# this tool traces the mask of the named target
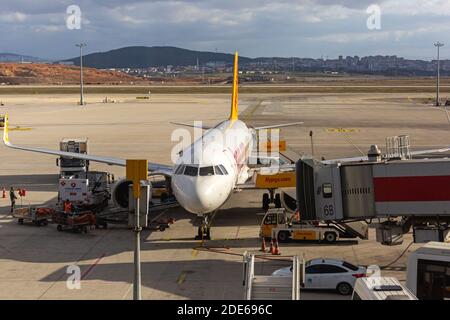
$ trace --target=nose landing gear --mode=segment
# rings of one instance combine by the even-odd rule
[[[268,210],[271,203],[273,203],[274,204],[276,208],[281,208],[282,204],[281,203],[281,196],[279,193],[275,194],[275,189],[269,189],[269,193],[264,193],[262,199],[262,207],[264,211]]]
[[[198,234],[195,236],[195,240],[211,240],[211,224],[216,212],[212,212],[214,213],[210,213],[202,215],[202,222],[201,224],[198,228]]]

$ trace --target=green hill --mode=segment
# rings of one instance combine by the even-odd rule
[[[175,47],[160,47],[130,46],[109,51],[89,54],[83,56],[83,65],[88,67],[99,68],[144,68],[154,66],[168,66],[166,65],[180,66],[197,65],[197,58],[200,65],[209,62],[217,62],[222,61],[228,63],[232,63],[233,59],[233,54],[229,54],[189,50]],[[79,56],[65,61],[70,61],[79,66]],[[244,57],[240,57],[240,63],[246,63],[252,59]]]

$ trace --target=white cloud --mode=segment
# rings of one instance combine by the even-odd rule
[[[0,21],[4,22],[13,23],[20,23],[24,22],[27,18],[27,15],[23,13],[19,12],[12,12],[8,13],[0,14]]]

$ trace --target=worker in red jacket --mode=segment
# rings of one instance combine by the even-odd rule
[[[68,214],[72,212],[72,203],[67,199],[64,203],[64,212]]]

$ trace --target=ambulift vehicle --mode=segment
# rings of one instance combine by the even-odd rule
[[[267,211],[262,221],[260,229],[260,237],[278,239],[278,241],[283,242],[291,240],[297,240],[324,241],[328,243],[334,243],[339,238],[354,238],[354,236],[341,231],[333,224],[329,224],[297,221],[295,219],[295,215],[289,218],[284,208],[274,208]]]
[[[16,208],[13,213],[13,217],[18,219],[18,224],[24,224],[24,222],[31,222],[38,226],[45,226],[48,224],[48,220],[52,218],[52,216],[55,211],[51,208],[41,207],[37,208],[29,206],[28,207]]]
[[[450,243],[433,242],[429,242],[411,253],[408,258],[407,271],[407,287],[421,300],[450,300]]]

